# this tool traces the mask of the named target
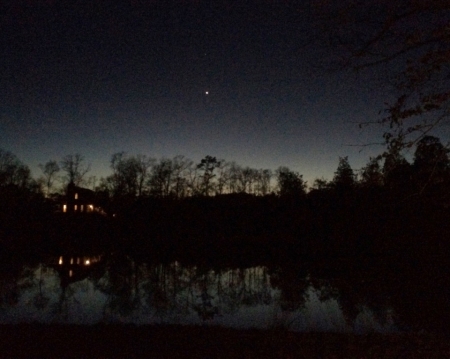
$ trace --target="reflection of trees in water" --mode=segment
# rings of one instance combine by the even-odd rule
[[[182,266],[178,261],[169,264],[153,263],[138,263],[128,256],[114,255],[105,260],[106,266],[89,274],[89,281],[75,282],[63,288],[55,288],[55,293],[50,293],[48,285],[44,285],[45,278],[56,274],[55,270],[39,264],[35,266],[10,266],[9,270],[2,271],[0,277],[0,304],[10,306],[17,304],[21,294],[29,289],[33,296],[30,303],[40,310],[48,308],[55,317],[65,321],[72,319],[71,314],[82,306],[76,294],[88,288],[88,283],[92,283],[99,292],[106,295],[103,314],[105,318],[116,315],[127,320],[145,321],[151,318],[133,318],[133,314],[146,315],[157,318],[161,321],[183,321],[183,318],[195,313],[203,320],[213,319],[216,315],[233,314],[245,306],[269,305],[274,303],[274,294],[277,293],[277,300],[282,311],[291,312],[304,308],[308,298],[307,293],[310,286],[316,290],[319,300],[324,301],[336,299],[349,323],[355,320],[363,307],[370,309],[378,321],[382,323],[387,319],[389,304],[385,288],[377,282],[367,280],[363,281],[360,275],[348,276],[345,281],[329,277],[319,281],[312,271],[309,277],[300,266],[290,265],[270,270],[265,267],[259,267],[224,269],[212,269],[208,267]],[[54,282],[58,287],[59,281]]]
[[[345,280],[333,279],[328,279],[313,277],[310,280],[310,284],[317,294],[320,301],[337,300],[338,303],[348,324],[352,324],[360,312],[363,304],[362,298],[356,288],[352,286],[351,282]],[[340,293],[344,289],[349,291],[349,293]]]
[[[191,286],[193,273],[191,269],[183,267],[177,262],[166,265],[161,264],[151,265],[144,265],[146,273],[143,279],[142,287],[145,291],[145,300],[148,306],[154,309],[154,313],[158,318],[162,319],[169,314],[173,316],[187,314],[190,301],[189,299],[192,294]]]
[[[408,280],[400,284],[384,273],[373,275],[367,272],[350,274],[336,279],[332,273],[320,272],[320,279],[312,269],[308,275],[303,267],[293,265],[285,266],[275,270],[270,270],[265,267],[258,267],[215,270],[206,267],[184,266],[177,262],[166,264],[143,263],[138,265],[130,258],[118,257],[109,263],[108,274],[97,282],[97,287],[109,297],[105,305],[105,315],[117,313],[123,316],[130,316],[136,310],[143,309],[161,321],[183,321],[184,317],[194,313],[202,320],[208,320],[220,315],[236,313],[244,306],[268,305],[274,302],[274,289],[279,289],[279,303],[282,311],[291,313],[304,308],[308,298],[308,288],[314,289],[320,301],[336,300],[347,322],[351,327],[362,312],[370,313],[380,325],[388,324],[394,313],[400,314],[403,322],[426,324],[425,320],[436,322],[436,318],[417,313],[412,306],[417,306],[418,300],[407,302],[408,297],[421,299],[422,304],[426,299],[429,306],[437,301],[417,294],[415,288],[422,288],[416,284],[407,288]],[[432,283],[426,286],[426,293],[432,293]],[[399,286],[405,289],[403,294],[399,294]]]
[[[78,297],[82,294],[89,291],[91,282],[88,280],[84,279],[82,280],[76,281],[68,285],[62,285],[60,282],[57,290],[59,293],[55,302],[51,304],[50,308],[53,321],[60,322],[70,323],[75,321],[83,323],[85,319],[89,323],[89,318],[80,317],[80,313],[84,313],[83,304]],[[53,272],[54,276],[57,277],[57,271],[53,269],[49,268],[46,270]]]
[[[50,302],[52,293],[49,292],[49,289],[58,291],[60,289],[55,285],[50,289],[48,285],[48,280],[52,278],[53,275],[55,275],[54,271],[43,264],[40,263],[35,266],[23,266],[19,278],[16,280],[18,292],[15,294],[19,296],[27,291],[31,292],[31,298],[30,302],[37,310],[45,310],[48,306]]]
[[[197,317],[203,320],[213,319],[217,316],[237,314],[243,307],[255,307],[259,305],[274,305],[289,316],[300,310],[307,308],[308,294],[312,289],[320,302],[336,300],[350,327],[356,321],[364,320],[365,312],[381,325],[392,323],[393,318],[405,326],[399,328],[423,329],[442,327],[447,323],[448,297],[444,294],[449,292],[448,279],[430,270],[426,271],[421,268],[410,268],[392,275],[378,268],[372,273],[367,269],[359,273],[353,272],[335,277],[333,271],[311,268],[308,273],[299,265],[290,264],[273,269],[263,267],[212,269],[208,267],[184,266],[177,261],[169,264],[153,263],[139,263],[124,255],[115,255],[107,259],[102,266],[93,268],[86,280],[73,282],[66,286],[61,284],[56,269],[41,264],[3,263],[0,269],[0,310],[5,312],[24,303],[33,307],[44,316],[57,321],[83,321],[79,314],[86,312],[83,291],[98,289],[97,305],[103,306],[104,319],[117,317],[126,321],[143,322],[161,321],[170,322],[185,322]],[[315,304],[316,296],[309,298]]]
[[[286,267],[284,268],[278,268],[273,270],[270,274],[270,282],[273,287],[280,290],[280,296],[279,300],[280,306],[283,311],[295,311],[304,307],[308,298],[307,293],[310,283],[305,273],[300,268],[294,267]]]
[[[96,287],[107,296],[104,313],[105,317],[116,313],[124,316],[128,316],[138,309],[148,309],[151,315],[161,320],[181,318],[192,313],[197,313],[202,320],[212,319],[217,315],[235,312],[243,305],[271,304],[272,300],[268,270],[264,267],[257,267],[245,269],[232,269],[220,271],[194,266],[184,267],[178,262],[167,264],[137,264],[127,257],[120,257],[110,263],[106,275],[95,283]]]
[[[271,303],[272,299],[269,282],[268,272],[265,267],[253,267],[245,269],[239,268],[220,271],[206,270],[199,270],[195,278],[195,289],[197,294],[193,297],[194,301],[193,306],[199,315],[203,320],[212,319],[217,315],[222,315],[226,313],[234,313],[243,306],[253,306],[259,304],[267,304]]]
[[[266,267],[253,267],[244,269],[239,268],[235,269],[231,269],[222,273],[219,272],[216,277],[218,298],[220,304],[229,312],[236,311],[240,306],[245,305],[250,306],[260,304],[270,304],[272,301],[272,296],[270,289],[269,273]]]
[[[69,303],[75,291],[79,291],[79,288],[68,292],[61,288],[57,279],[57,273],[54,269],[49,267],[42,263],[34,264],[28,264],[17,262],[16,265],[9,265],[0,272],[0,307],[6,310],[14,307],[19,304],[21,297],[25,296],[27,305],[31,305],[39,311],[45,311],[47,308],[52,317],[60,317],[67,320],[70,305]]]
[[[140,307],[140,297],[139,286],[140,270],[133,260],[127,256],[117,255],[110,258],[107,265],[107,269],[102,277],[95,280],[94,285],[100,292],[106,295],[106,300],[103,315],[106,317],[116,313],[124,317],[129,316],[132,312]]]
[[[34,297],[33,303],[36,308],[42,310],[46,308],[50,300],[49,296],[45,294],[44,294],[43,290],[44,280],[43,276],[49,272],[49,268],[45,267],[43,264],[39,264],[39,269],[36,271],[34,271],[35,274],[39,273],[37,278],[36,279],[38,282],[38,286],[39,290],[38,291]]]
[[[217,294],[216,291],[216,278],[217,276],[215,271],[204,267],[193,267],[192,270],[191,285],[189,288],[189,297],[190,301],[189,305],[198,315],[203,321],[212,319],[219,313],[219,309],[216,303]]]
[[[0,307],[5,307],[13,306],[17,304],[19,299],[21,290],[23,286],[20,281],[24,273],[23,266],[20,262],[17,266],[17,263],[9,263],[2,265],[0,273]]]
[[[155,314],[161,321],[168,316],[173,317],[186,315],[193,311],[197,313],[202,320],[212,319],[216,315],[226,312],[234,312],[242,305],[254,305],[260,303],[268,304],[272,301],[267,269],[260,267],[245,269],[237,269],[222,271],[216,271],[199,267],[184,267],[178,261],[167,265],[159,264],[140,264],[141,277],[139,286],[143,293],[143,301],[148,307],[153,309]]]
[[[161,321],[182,321],[185,316],[195,313],[203,320],[213,319],[215,316],[235,313],[244,306],[268,305],[274,302],[274,289],[279,289],[279,303],[282,311],[293,312],[304,308],[308,298],[308,288],[314,289],[320,301],[336,300],[348,324],[352,325],[362,312],[370,313],[380,325],[389,324],[393,318],[410,324],[412,328],[431,327],[443,319],[439,319],[446,307],[443,299],[428,294],[443,293],[444,287],[435,288],[436,283],[431,280],[425,281],[424,274],[419,275],[418,268],[413,274],[401,273],[403,280],[398,282],[399,272],[394,276],[377,268],[375,274],[366,270],[360,272],[354,271],[336,278],[333,271],[315,271],[313,267],[308,273],[304,268],[292,264],[269,270],[264,267],[258,267],[215,270],[206,267],[184,266],[177,262],[166,264],[137,264],[130,258],[118,257],[109,263],[108,275],[97,281],[97,287],[108,296],[104,314],[118,313],[124,316],[130,316],[137,309],[145,309]],[[426,309],[423,313],[417,310],[418,302]],[[434,305],[437,313],[431,313]]]
[[[68,322],[70,318],[70,309],[72,305],[78,303],[74,303],[74,297],[75,291],[73,286],[68,286],[66,287],[62,287],[57,302],[52,305],[52,312],[57,315],[54,317],[59,319],[64,322]]]
[[[346,321],[348,325],[353,325],[360,314],[368,310],[373,316],[374,320],[382,326],[388,324],[388,320],[392,318],[392,314],[391,305],[386,294],[379,291],[379,285],[373,280],[363,280],[359,275],[355,275],[344,278],[310,278],[310,285],[317,291],[319,301],[325,301],[335,299],[337,301]]]

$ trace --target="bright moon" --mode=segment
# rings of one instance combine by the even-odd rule
[[[209,91],[206,91],[205,94],[208,95],[209,93]]]

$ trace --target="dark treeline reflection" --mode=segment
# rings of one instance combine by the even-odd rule
[[[245,171],[237,165],[221,167],[222,162],[209,156],[177,177],[165,176],[174,173],[166,160],[164,167],[149,161],[145,177],[123,177],[136,161],[122,155],[113,157],[114,172],[104,186],[95,190],[97,204],[104,210],[90,213],[64,213],[61,209],[65,194],[51,195],[48,181],[45,196],[24,165],[11,154],[0,151],[0,265],[2,276],[2,305],[15,305],[24,287],[37,280],[35,268],[53,258],[72,256],[78,258],[102,256],[103,260],[81,273],[68,266],[63,274],[57,264],[41,267],[59,271],[62,281],[61,303],[67,303],[74,279],[89,275],[94,286],[108,298],[108,308],[132,313],[136,305],[142,305],[141,295],[147,286],[150,294],[145,300],[161,310],[174,304],[170,299],[195,278],[197,288],[196,297],[197,308],[207,307],[205,317],[219,315],[220,309],[209,296],[216,298],[224,286],[215,278],[215,294],[211,294],[208,273],[223,273],[236,268],[266,268],[270,286],[280,290],[280,306],[287,312],[304,304],[309,288],[317,288],[320,298],[337,300],[346,318],[354,320],[365,306],[380,318],[384,318],[391,307],[399,327],[415,330],[448,330],[450,278],[447,274],[450,262],[450,163],[447,150],[436,137],[427,136],[418,143],[412,164],[396,152],[379,159],[373,159],[356,175],[345,158],[341,158],[332,181],[318,180],[308,191],[301,175],[281,166],[276,172],[276,186],[271,181],[271,172],[261,172],[258,180],[250,180],[252,171]],[[52,301],[42,289],[32,301],[43,307]],[[70,173],[72,182],[82,186],[82,174]],[[169,273],[174,282],[157,281]],[[272,300],[264,294],[258,294],[263,302]],[[239,300],[244,303],[255,299],[241,296]],[[75,158],[66,155],[66,165]],[[185,300],[190,309],[194,300]],[[198,294],[199,287],[209,289]],[[190,185],[187,178],[196,179]],[[149,190],[158,187],[161,191]]]
[[[114,252],[100,255],[80,255],[48,256],[40,262],[14,260],[3,262],[0,274],[0,322],[7,323],[38,321],[46,323],[62,322],[87,324],[116,322],[144,324],[155,323],[172,323],[191,324],[208,323],[234,327],[287,328],[295,330],[360,331],[424,331],[437,332],[448,331],[448,286],[438,279],[436,273],[422,273],[429,268],[410,268],[391,273],[379,267],[366,266],[359,271],[354,264],[343,264],[339,272],[320,263],[308,264],[308,270],[302,262],[287,262],[269,266],[264,265],[242,266],[242,260],[229,258],[227,266],[217,266],[185,264],[179,261],[168,262],[148,261]]]
[[[281,326],[292,329],[337,330],[353,330],[358,314],[360,322],[366,320],[365,327],[360,330],[393,329],[390,304],[384,299],[375,304],[368,302],[363,296],[350,292],[344,296],[339,295],[341,289],[340,282],[327,279],[312,280],[309,275],[305,277],[295,270],[281,267],[274,269],[262,266],[213,269],[208,267],[186,266],[177,261],[168,264],[134,261],[128,256],[114,254],[106,256],[61,256],[40,264],[11,263],[8,271],[1,273],[0,317],[3,322],[31,321],[81,323],[88,324],[96,322],[170,323],[209,323],[241,327],[252,326],[270,328]],[[331,303],[333,298],[342,306],[345,316],[341,315],[338,306]],[[367,313],[374,310],[374,320]],[[328,308],[319,301],[330,302]],[[90,263],[88,258],[96,260]]]

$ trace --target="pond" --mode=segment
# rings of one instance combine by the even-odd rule
[[[406,327],[398,323],[396,310],[390,305],[388,295],[379,292],[376,302],[367,300],[367,296],[374,299],[373,293],[367,294],[352,283],[344,283],[340,280],[313,277],[309,274],[304,275],[296,268],[257,266],[233,268],[209,268],[202,266],[184,265],[177,261],[166,263],[136,262],[130,256],[114,254],[89,256],[77,255],[55,256],[44,262],[19,266],[2,273],[0,291],[0,323],[12,324],[34,322],[45,323],[71,323],[88,325],[97,323],[172,324],[189,324],[212,325],[237,328],[284,328],[296,331],[358,332],[396,332]],[[347,293],[341,293],[347,287]]]

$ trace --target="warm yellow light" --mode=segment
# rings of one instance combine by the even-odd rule
[[[74,211],[77,211],[77,205],[74,205]]]
[[[73,264],[73,258],[70,259],[70,264]]]
[[[59,258],[59,265],[62,265],[63,263],[63,258],[61,255]]]
[[[65,203],[63,206],[63,212],[66,213],[67,211],[67,206]]]
[[[90,265],[90,260],[88,259],[85,260],[85,265]]]
[[[69,277],[72,277],[73,273],[73,271],[71,270],[69,270]]]
[[[76,192],[74,197],[76,201],[78,198],[78,193],[77,194]]]

